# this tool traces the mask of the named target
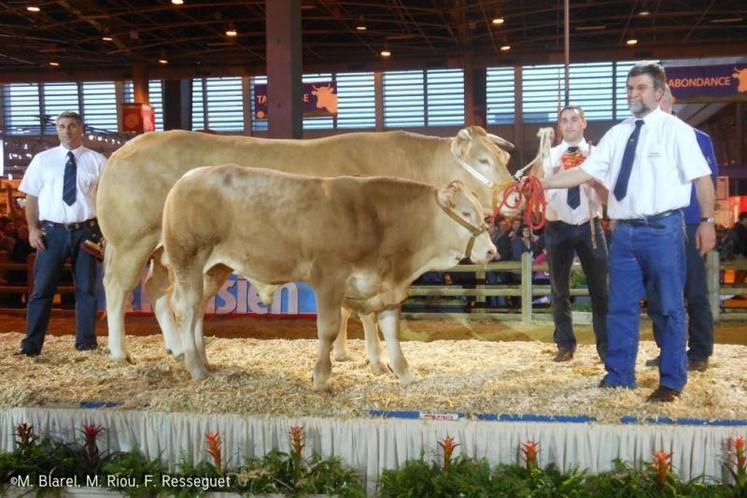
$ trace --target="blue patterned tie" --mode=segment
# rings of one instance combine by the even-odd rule
[[[567,196],[567,203],[570,208],[574,210],[579,207],[580,203],[580,186],[576,186],[568,189]],[[567,150],[568,153],[575,153],[580,149],[576,146],[569,146]]]
[[[76,198],[76,178],[77,168],[74,154],[70,150],[67,155],[68,159],[65,166],[63,189],[63,201],[69,206],[75,202]]]
[[[635,124],[635,128],[627,142],[622,160],[621,166],[614,189],[614,196],[619,201],[623,199],[626,195],[631,172],[635,156],[635,151],[640,133],[641,126],[644,124],[644,120],[636,120]]]

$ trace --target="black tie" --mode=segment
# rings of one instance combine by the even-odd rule
[[[63,199],[66,204],[70,206],[76,201],[76,175],[77,171],[75,157],[71,150],[67,155],[68,158],[65,167],[63,187]]]
[[[613,192],[615,197],[618,201],[622,200],[626,195],[629,181],[635,156],[635,151],[640,133],[641,126],[644,124],[644,120],[636,120],[635,124],[635,128],[627,142],[622,160],[621,166]]]
[[[580,186],[576,186],[568,189],[567,196],[567,203],[570,208],[574,210],[579,207],[580,203]],[[568,153],[575,153],[580,149],[576,146],[569,146],[567,150]]]

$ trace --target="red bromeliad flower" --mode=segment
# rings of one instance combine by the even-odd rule
[[[651,464],[657,475],[659,486],[663,486],[665,484],[667,475],[671,471],[672,467],[671,459],[672,459],[673,452],[667,453],[663,450],[660,450],[653,454]]]
[[[461,444],[455,443],[454,439],[450,436],[446,436],[443,440],[438,442],[439,446],[443,449],[444,455],[443,465],[443,469],[446,473],[449,470],[452,458],[453,452]]]
[[[220,473],[222,462],[222,457],[221,450],[222,442],[218,431],[212,433],[206,433],[205,435],[207,443],[207,447],[206,451],[211,455],[215,467]]]
[[[302,452],[305,446],[305,437],[304,430],[303,426],[292,426],[290,430],[291,444],[293,453],[297,459],[300,459],[302,455]]]
[[[747,453],[746,446],[747,442],[744,436],[733,437],[733,439],[737,461],[737,471],[743,473],[747,472]]]
[[[34,432],[32,425],[26,423],[22,423],[16,428],[16,432],[18,439],[18,443],[20,446],[27,447],[32,445],[36,442],[37,438]]]
[[[100,433],[104,432],[105,429],[101,426],[97,425],[93,423],[83,424],[84,446],[89,457],[92,461],[98,458],[99,453],[96,441]]]
[[[527,471],[537,467],[537,462],[539,450],[539,442],[531,440],[521,444],[521,451],[525,459]]]

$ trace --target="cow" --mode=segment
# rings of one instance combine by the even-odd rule
[[[312,95],[315,95],[317,99],[316,106],[319,109],[325,108],[330,114],[336,115],[338,108],[338,96],[334,93],[335,89],[328,84],[322,87],[312,86]]]
[[[351,133],[311,140],[287,140],[207,134],[178,130],[144,134],[130,141],[112,154],[101,177],[97,194],[97,208],[99,224],[106,241],[104,284],[106,296],[110,356],[116,360],[128,360],[124,332],[125,303],[128,295],[139,283],[144,265],[153,258],[145,286],[168,349],[177,355],[181,350],[167,298],[168,276],[160,261],[161,217],[167,192],[184,173],[196,167],[229,163],[324,176],[355,175],[369,176],[382,175],[411,179],[442,186],[459,179],[473,192],[484,206],[490,205],[494,195],[511,180],[506,166],[512,144],[477,127],[461,129],[454,138],[440,138],[399,131]],[[368,344],[376,342],[375,330],[369,333],[373,318],[363,318]],[[369,357],[374,372],[383,373],[387,370],[376,359],[375,350]],[[336,358],[343,359],[347,356],[342,343],[336,346]],[[212,210],[216,217],[222,216],[219,210]]]
[[[202,334],[205,298],[234,271],[246,277],[257,288],[264,303],[271,300],[273,291],[286,282],[303,281],[314,287],[317,299],[318,354],[313,373],[313,390],[326,390],[331,369],[330,350],[340,328],[342,306],[366,315],[378,312],[378,322],[390,351],[392,367],[403,386],[414,381],[398,341],[399,306],[407,296],[408,287],[423,271],[448,269],[467,256],[479,264],[487,263],[497,254],[483,219],[483,207],[459,180],[441,188],[422,183],[386,177],[348,177],[323,178],[233,165],[224,165],[194,169],[178,180],[166,197],[163,213],[163,263],[168,267],[172,282],[171,302],[180,331],[186,367],[194,379],[203,379],[209,374]]]
[[[737,87],[738,92],[747,92],[747,68],[738,69],[734,65],[734,72],[731,77],[738,79],[738,89]]]

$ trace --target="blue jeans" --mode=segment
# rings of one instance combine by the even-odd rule
[[[72,260],[76,313],[76,335],[75,344],[76,348],[88,348],[96,345],[95,322],[97,305],[96,290],[96,259],[88,253],[80,249],[80,244],[87,239],[91,239],[97,229],[87,226],[71,231],[63,227],[43,223],[42,227],[46,249],[37,252],[34,270],[34,288],[29,300],[27,310],[27,334],[21,344],[22,351],[37,353],[41,352],[51,313],[53,297],[57,289],[59,280],[64,268],[65,259],[70,256]]]
[[[685,232],[681,211],[650,224],[633,225],[617,222],[609,254],[609,309],[607,317],[608,346],[605,364],[607,372],[604,382],[607,386],[636,387],[635,366],[639,340],[640,300],[649,291],[660,304],[661,315],[660,324],[661,354],[659,368],[661,385],[678,391],[682,390],[687,381],[687,366],[685,350],[685,313],[683,300],[685,276]]]
[[[714,340],[714,329],[712,312],[708,298],[705,263],[695,245],[695,235],[699,224],[686,224],[687,235],[686,248],[686,278],[684,295],[687,303],[688,330],[688,348],[687,355],[688,359],[701,361],[706,360],[712,355]],[[658,302],[654,296],[649,296],[648,305],[648,312],[653,322],[653,332],[657,345],[661,347],[660,333],[661,327],[660,323],[661,319]]]

